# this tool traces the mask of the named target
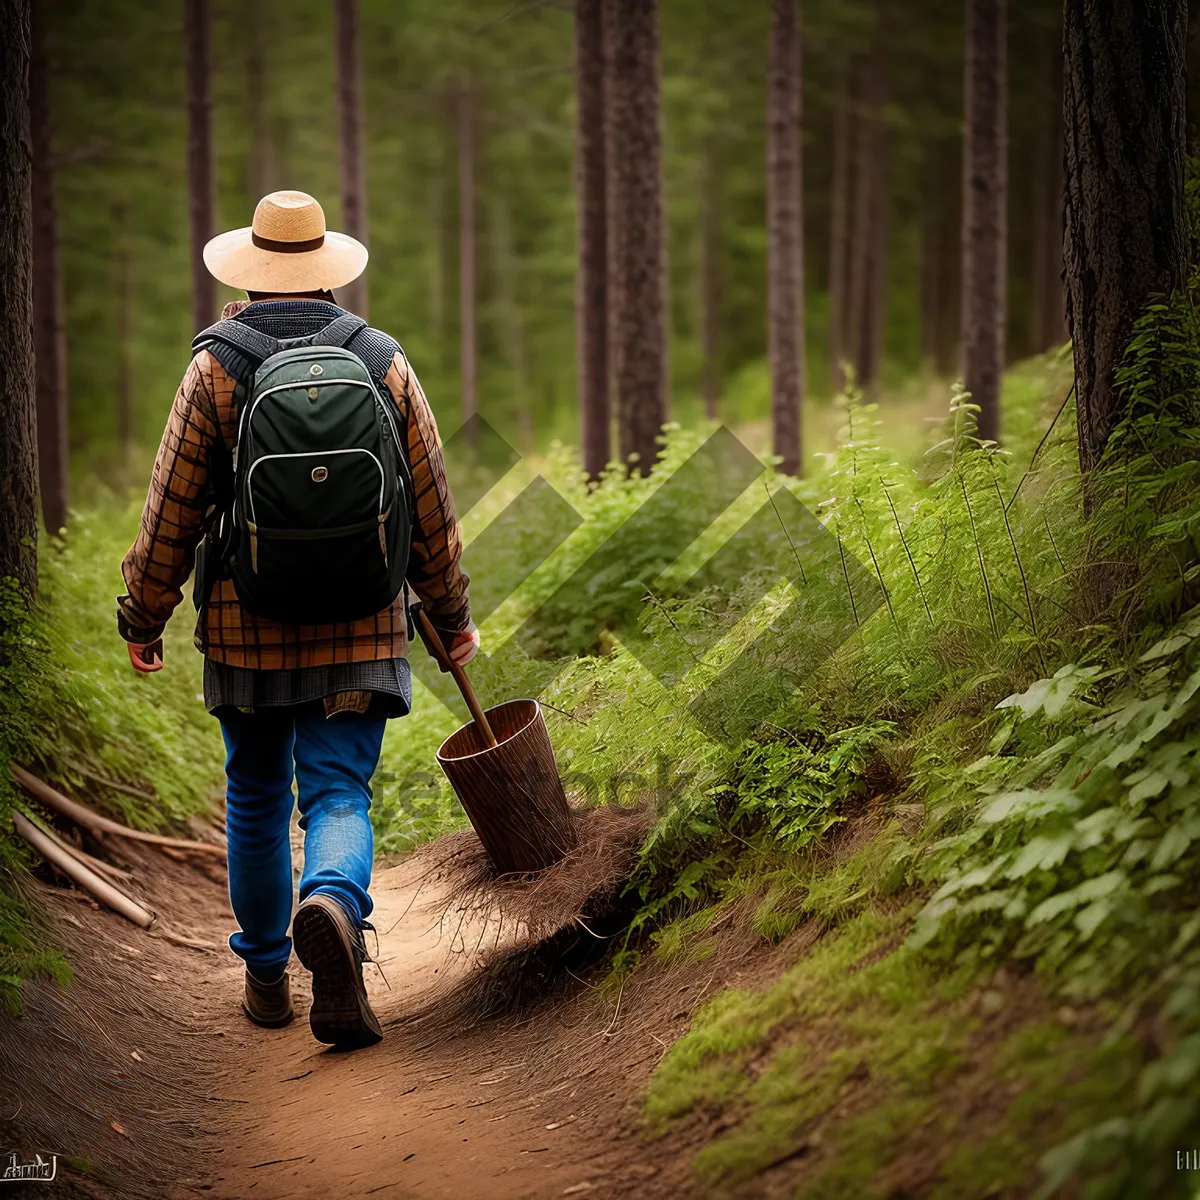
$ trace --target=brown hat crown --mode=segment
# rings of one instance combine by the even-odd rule
[[[220,281],[233,287],[256,292],[290,293],[339,288],[359,276],[367,264],[367,248],[350,236],[327,229],[323,208],[312,196],[299,190],[276,191],[262,198],[257,204],[251,226],[216,235],[204,248],[204,261],[210,272]]]

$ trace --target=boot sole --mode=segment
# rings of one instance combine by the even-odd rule
[[[361,970],[356,966],[352,947],[340,928],[335,917],[320,904],[304,904],[297,910],[293,925],[293,943],[299,960],[312,974],[313,998],[309,1016],[311,1030],[316,1041],[345,1049],[358,1049],[378,1043],[384,1034],[371,1008],[361,978]]]

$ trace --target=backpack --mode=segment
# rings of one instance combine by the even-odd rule
[[[231,578],[245,611],[292,626],[352,622],[387,609],[403,589],[411,539],[413,484],[393,401],[382,394],[363,360],[345,347],[366,327],[363,319],[345,312],[314,335],[278,340],[236,320],[220,320],[193,341],[193,350],[232,348],[246,365],[243,379],[236,379],[237,438],[223,481],[215,480],[217,494],[196,586],[197,606],[206,603],[215,577]]]

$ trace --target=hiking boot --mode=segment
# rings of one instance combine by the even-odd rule
[[[343,907],[331,897],[319,893],[311,896],[300,905],[294,918],[292,933],[294,948],[301,962],[312,974],[313,997],[309,1016],[312,1032],[317,1041],[344,1049],[362,1048],[380,1042],[383,1031],[369,1003],[362,977],[362,967],[367,958],[362,932]]]
[[[245,973],[245,985],[242,1007],[251,1021],[264,1028],[279,1028],[293,1021],[294,1013],[290,992],[289,977],[286,970],[273,983],[265,983],[259,980],[247,969]]]

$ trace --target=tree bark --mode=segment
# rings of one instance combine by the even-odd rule
[[[968,0],[964,62],[965,128],[963,223],[962,335],[964,384],[978,408],[978,434],[983,439],[1000,440],[1000,399],[1005,358],[1007,226],[1007,0]]]
[[[1187,246],[1183,183],[1186,109],[1184,60],[1185,0],[1146,0],[1134,6],[1118,0],[1067,0],[1065,15],[1066,236],[1065,249],[1068,319],[1073,340],[1080,461],[1083,471],[1094,469],[1122,409],[1113,376],[1130,336],[1134,320],[1151,295],[1169,293],[1184,281]]]
[[[461,399],[464,422],[470,422],[477,412],[477,324],[476,293],[477,263],[474,99],[470,84],[465,82],[460,85],[457,99],[458,139],[460,317],[460,357]]]
[[[29,596],[35,594],[37,579],[37,486],[35,361],[33,339],[31,174],[29,109],[30,9],[28,0],[0,0],[0,229],[0,579],[14,577]]]
[[[783,472],[797,476],[801,469],[801,408],[803,393],[803,329],[800,122],[800,48],[796,0],[770,0],[769,54],[767,92],[767,166],[768,300],[768,351],[771,371],[773,448]]]
[[[611,196],[615,196],[615,246],[618,422],[620,458],[645,475],[649,472],[658,453],[657,438],[666,419],[667,356],[665,290],[665,251],[661,162],[658,0],[613,0],[615,20],[612,32],[612,89],[605,93],[612,112]]]
[[[31,51],[29,73],[29,102],[32,210],[33,214],[32,246],[38,466],[43,521],[48,532],[56,535],[66,523],[69,492],[69,427],[65,343],[52,144],[52,129],[48,95],[49,71],[45,4],[35,3],[31,10]]]
[[[340,183],[343,231],[363,243],[367,243],[367,198],[363,144],[363,103],[358,0],[334,0],[336,81],[340,150]],[[342,306],[366,319],[368,315],[368,293],[365,276],[361,276],[341,290]]]
[[[203,263],[203,248],[215,231],[215,187],[211,125],[211,17],[209,0],[184,0],[184,27],[187,127],[188,201],[191,252],[193,325],[198,330],[205,328],[215,320],[215,282]]]
[[[605,74],[603,0],[575,0],[575,56],[577,105],[576,158],[578,269],[576,288],[576,346],[583,467],[590,479],[597,480],[610,458],[608,310],[608,247],[606,187]]]
[[[842,64],[839,70],[835,94],[832,139],[832,168],[830,198],[829,273],[827,345],[831,382],[835,392],[840,393],[845,387],[847,278],[850,258],[849,228],[851,136],[850,103],[846,65]]]
[[[712,145],[710,140],[704,146],[701,170],[702,174],[699,201],[699,277],[701,361],[701,388],[707,420],[719,419],[720,377],[718,362],[721,291],[719,220],[717,196],[717,173]]]

